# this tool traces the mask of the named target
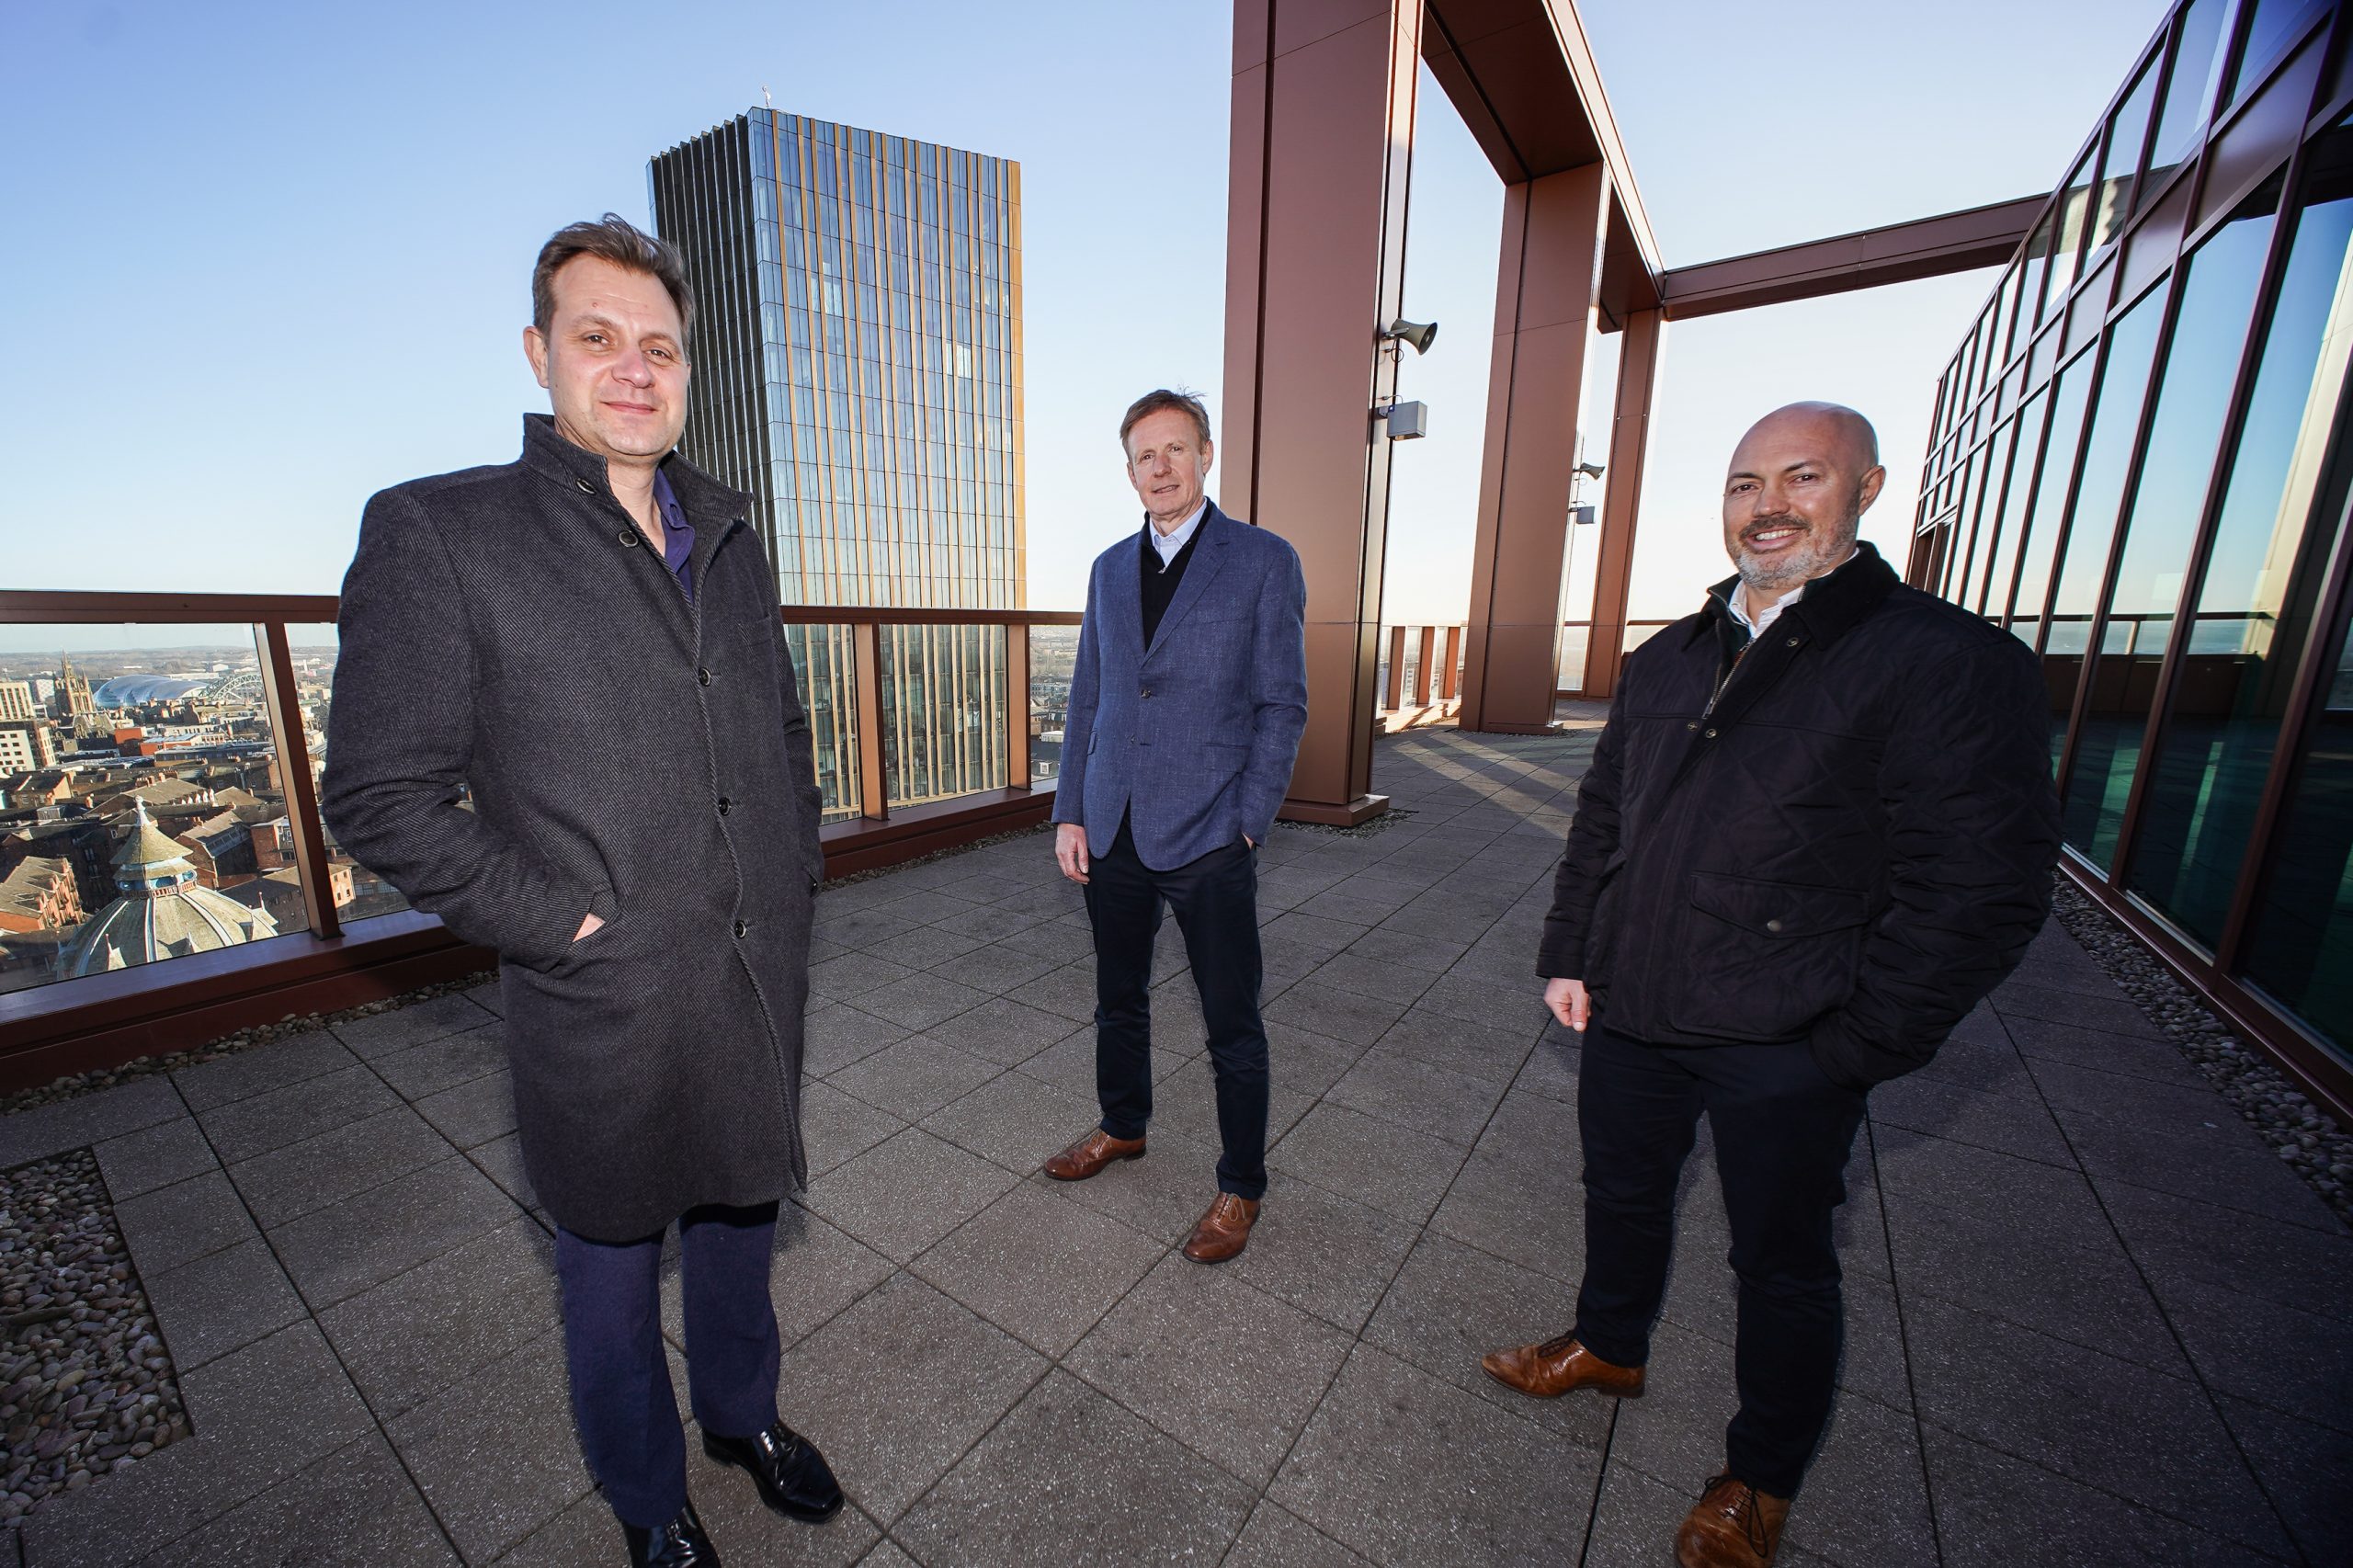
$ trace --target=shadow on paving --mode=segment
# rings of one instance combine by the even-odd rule
[[[1273,1185],[1249,1253],[1223,1269],[1193,1267],[1173,1251],[1213,1189],[1215,1113],[1199,1012],[1172,925],[1159,949],[1157,1115],[1151,1156],[1071,1187],[1034,1172],[1094,1119],[1089,941],[1079,903],[1039,835],[837,888],[822,895],[809,1024],[811,1187],[787,1215],[773,1278],[786,1344],[782,1407],[832,1456],[854,1506],[821,1529],[771,1519],[741,1480],[696,1463],[695,1495],[730,1560],[996,1565],[1189,1560],[1231,1564],[1653,1563],[1712,1468],[1733,1399],[1725,1226],[1704,1139],[1683,1193],[1681,1246],[1644,1401],[1525,1402],[1480,1375],[1479,1354],[1565,1328],[1581,1259],[1574,1040],[1545,1025],[1530,968],[1552,867],[1597,728],[1582,711],[1563,734],[1501,738],[1423,730],[1381,743],[1376,785],[1412,814],[1362,836],[1284,827],[1264,849],[1261,883],[1275,1080]],[[1837,1233],[1849,1276],[1849,1337],[1836,1419],[1787,1536],[1791,1564],[2342,1562],[2353,1551],[2337,1520],[2353,1482],[2353,1240],[2055,927],[1927,1071],[1876,1094]],[[30,1568],[134,1563],[608,1563],[620,1542],[572,1443],[548,1232],[519,1167],[494,991],[484,987],[0,1121],[0,1162],[94,1145],[181,1374],[197,1436],[34,1515],[21,1541]]]

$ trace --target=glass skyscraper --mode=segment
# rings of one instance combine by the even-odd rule
[[[784,604],[998,610],[1024,608],[1019,168],[1015,162],[757,108],[651,160],[651,205],[658,231],[684,252],[698,300],[686,456],[753,496]],[[880,657],[888,804],[914,804],[1006,784],[1006,660],[1002,627],[938,624],[884,628]],[[859,812],[850,629],[789,627],[810,711],[828,814]]]
[[[2089,135],[1942,378],[1910,577],[2006,627],[2040,655],[2050,699],[2069,867],[2078,881],[2164,951],[2231,1015],[2314,1081],[2343,1082],[2353,1058],[2353,58],[2330,43],[2339,7],[2279,0],[2179,0]]]

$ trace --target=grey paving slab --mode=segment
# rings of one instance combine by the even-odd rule
[[[2201,1284],[2177,1284],[2157,1288],[2167,1316],[2202,1379],[2217,1392],[2353,1434],[2353,1324],[2341,1316],[2315,1314],[2234,1290]]]
[[[1406,933],[1385,928],[1369,931],[1344,950],[1347,954],[1389,965],[1410,968],[1438,973],[1443,972],[1469,950],[1467,942],[1451,940],[1438,933]]]
[[[1354,1044],[1271,1021],[1266,1026],[1269,1045],[1270,1081],[1273,1085],[1312,1097],[1319,1097],[1362,1056],[1367,1046]]]
[[[97,1143],[94,1149],[110,1197],[118,1202],[217,1168],[217,1160],[199,1124],[190,1117],[181,1117]]]
[[[194,1433],[127,1472],[50,1503],[23,1528],[27,1561],[42,1568],[114,1568],[181,1540],[276,1483],[373,1432],[372,1423],[313,1324],[298,1323],[183,1376],[182,1386]]]
[[[522,1207],[537,1210],[537,1199],[526,1169],[518,1134],[511,1134],[480,1144],[466,1152],[467,1157]]]
[[[232,1101],[198,1115],[221,1158],[229,1165],[249,1159],[398,1107],[400,1098],[363,1064],[356,1062],[347,1067]]]
[[[1899,1276],[1906,1291],[1940,1297],[2001,1319],[2177,1376],[2188,1375],[2180,1346],[2120,1242],[2069,1241],[1998,1220],[1893,1193],[1886,1201]]]
[[[1049,1365],[1044,1358],[925,1282],[901,1271],[793,1347],[784,1358],[780,1394],[793,1424],[821,1447],[853,1503],[881,1520],[893,1520],[956,1462],[1037,1381]]]
[[[2084,1111],[2062,1108],[2054,1111],[2086,1172],[2102,1182],[2120,1181],[2217,1202],[2255,1214],[2323,1229],[2335,1222],[2320,1198],[2241,1121],[2219,1122],[2212,1135],[2191,1138],[2158,1132]]]
[[[1063,1359],[1063,1366],[1255,1488],[1265,1486],[1347,1355],[1352,1337],[1249,1285],[1222,1267],[1206,1267],[1171,1252]]]
[[[450,1142],[409,1107],[396,1104],[381,1112],[229,1166],[228,1175],[256,1218],[264,1226],[276,1226],[449,1156]]]
[[[1598,1452],[1511,1415],[1378,1350],[1358,1346],[1278,1474],[1267,1496],[1365,1557],[1383,1564],[1574,1562],[1582,1550],[1601,1467]]]
[[[355,1065],[358,1059],[328,1030],[322,1028],[274,1040],[203,1064],[176,1071],[170,1075],[190,1109],[201,1112],[226,1103]]]
[[[1533,1028],[1504,1029],[1471,1023],[1427,1008],[1412,1007],[1378,1039],[1376,1048],[1481,1079],[1507,1082],[1517,1075],[1529,1056],[1536,1035]]]
[[[2286,1554],[2289,1545],[2204,1392],[2195,1383],[1988,1318],[1929,1297],[1905,1302],[1919,1409],[1926,1421],[2146,1507],[2165,1512],[2210,1531],[2275,1554]],[[1991,1343],[2004,1346],[1999,1356],[1984,1353]]]
[[[1065,928],[1043,926],[1014,932],[991,944],[973,949],[942,969],[968,985],[992,995],[1002,995],[1026,986],[1086,956],[1091,950],[1083,936],[1074,942]],[[1008,915],[1009,920],[1019,921],[1027,916]]]
[[[507,1067],[504,1024],[494,1020],[479,1027],[371,1059],[374,1070],[404,1097],[413,1102]]]
[[[927,1568],[1053,1568],[1073,1563],[1216,1562],[1240,1532],[1253,1507],[1251,1490],[1071,1375],[1051,1371],[893,1528],[893,1535]]]
[[[1573,1281],[1582,1269],[1584,1254],[1582,1156],[1571,1109],[1540,1096],[1514,1096],[1506,1100],[1460,1171],[1430,1222],[1434,1230],[1536,1270]]]
[[[1471,1076],[1378,1045],[1358,1060],[1324,1095],[1324,1103],[1344,1106],[1395,1125],[1428,1133],[1466,1148],[1478,1142],[1504,1092],[1507,1078]]]
[[[463,1381],[386,1425],[385,1431],[438,1518],[468,1562],[489,1562],[527,1538],[580,1497],[592,1484],[574,1438],[560,1332],[549,1332],[472,1372]]]
[[[1080,1098],[1041,1080],[1018,1073],[1005,1073],[926,1117],[921,1124],[926,1131],[1024,1177],[1037,1170],[1045,1160],[1084,1135],[1099,1121],[1099,1112],[1092,1098]]]
[[[2020,1056],[2029,1062],[2047,1061],[2084,1069],[2196,1085],[2207,1082],[2192,1062],[2168,1040],[2141,1038],[2021,1017],[2001,1020]]]
[[[1419,1224],[1434,1210],[1470,1153],[1459,1145],[1364,1115],[1347,1108],[1324,1101],[1300,1121],[1268,1153],[1268,1166]]]
[[[333,1032],[362,1060],[402,1050],[442,1036],[478,1027],[496,1012],[477,1004],[470,992],[404,1006],[392,1010],[332,1026]]]
[[[1217,1148],[1223,1144],[1217,1108],[1217,1075],[1212,1059],[1205,1052],[1181,1063],[1154,1085],[1151,1131],[1179,1133]],[[1267,1138],[1269,1144],[1280,1139],[1315,1103],[1313,1098],[1277,1082],[1269,1085]]]
[[[1574,1318],[1574,1291],[1561,1282],[1426,1232],[1383,1298],[1363,1335],[1366,1342],[1516,1416],[1597,1450],[1606,1439],[1617,1402],[1588,1391],[1550,1400],[1532,1399],[1496,1382],[1483,1371],[1480,1359],[1490,1351],[1544,1341],[1573,1329]]]
[[[2022,1018],[2070,1025],[2144,1039],[2161,1039],[2160,1033],[2140,1010],[2103,976],[2097,984],[2060,989],[2016,979],[2005,984],[1994,1005],[2006,1020]]]
[[[1238,1278],[1350,1335],[1359,1333],[1412,1247],[1416,1231],[1407,1221],[1298,1181],[1270,1190],[1253,1229],[1251,1246],[1222,1267]]]
[[[1048,1357],[1062,1357],[1137,1284],[1166,1252],[1166,1245],[1085,1206],[1063,1201],[1038,1186],[1023,1183],[922,1254],[909,1266],[911,1272]]]
[[[290,1277],[315,1311],[322,1310],[517,1219],[516,1203],[467,1159],[456,1154],[272,1229],[270,1238]]]
[[[2032,1064],[2033,1080],[2042,1095],[2053,1107],[2086,1111],[2109,1120],[2158,1132],[2195,1139],[2228,1129],[2235,1138],[2237,1117],[2209,1084],[2201,1080],[2185,1081],[2072,1065],[2050,1060],[2039,1060]]]
[[[2193,1565],[2197,1568],[2234,1568],[2279,1561],[2182,1520],[2058,1474],[2007,1453],[1931,1425],[1925,1433],[1928,1470],[1936,1495],[1944,1562],[1954,1568],[2012,1568],[2029,1562],[2041,1568],[2133,1568],[2153,1563]]]
[[[1096,983],[1095,965],[1091,954],[1016,986],[1004,993],[1032,1006],[1067,1017],[1076,1023],[1091,1022],[1096,1006]]]
[[[916,1128],[908,1128],[811,1183],[803,1201],[813,1212],[897,1262],[905,1262],[995,1200],[1018,1179],[1005,1169]]]
[[[1389,961],[1354,952],[1353,948],[1336,956],[1307,975],[1306,982],[1345,993],[1409,1006],[1438,979],[1436,971]]]
[[[809,977],[813,995],[847,1001],[921,972],[912,966],[900,964],[879,954],[852,950],[812,967]]]
[[[2353,1543],[2353,1530],[2345,1518],[2344,1498],[2353,1495],[2353,1439],[2340,1423],[2325,1426],[2226,1396],[2220,1401],[2223,1418],[2293,1539],[2314,1564],[2341,1560]]]
[[[804,1073],[820,1078],[866,1057],[913,1033],[907,1027],[862,1012],[850,1005],[830,1002],[813,994],[804,1023]]]
[[[308,1316],[303,1303],[262,1238],[256,1236],[165,1271],[142,1273],[142,1282],[176,1369],[186,1374]]]
[[[1937,1136],[2056,1165],[2071,1166],[2075,1160],[2056,1122],[2039,1099],[2020,1095],[1997,1094],[1909,1075],[1877,1087],[1869,1098],[1870,1114],[1875,1123]]]
[[[1012,1067],[1074,1033],[1072,1020],[1007,997],[995,995],[943,1026],[936,1037],[961,1051],[1001,1066]]]
[[[2222,1287],[2319,1313],[2353,1319],[2353,1234],[2335,1223],[2320,1227],[2266,1219],[2214,1203],[2122,1182],[2104,1183],[2100,1198],[2135,1262],[2161,1290],[2185,1281]]]
[[[930,1029],[988,1000],[990,993],[937,973],[922,972],[860,994],[857,1002],[860,1009],[915,1029]]]
[[[1225,1558],[1223,1568],[1364,1568],[1366,1560],[1279,1506],[1261,1499]]]
[[[372,1434],[298,1472],[182,1539],[137,1560],[141,1568],[377,1568],[383,1564],[418,1565],[458,1564],[460,1561],[384,1438]]]
[[[821,1176],[886,1139],[908,1124],[901,1118],[824,1081],[804,1084],[800,1100],[801,1131],[810,1176]]]
[[[1058,1182],[1039,1174],[1028,1178],[1059,1199],[1096,1210],[1165,1244],[1180,1242],[1210,1206],[1217,1192],[1215,1167],[1219,1158],[1216,1149],[1171,1131],[1151,1135],[1145,1157],[1116,1163],[1092,1178],[1074,1183]]]
[[[957,1049],[937,1034],[919,1034],[892,1045],[834,1074],[828,1083],[908,1122],[917,1120],[974,1089],[1005,1070],[996,1063]]]
[[[486,1365],[560,1326],[560,1305],[549,1234],[529,1220],[518,1218],[342,1301],[318,1315],[321,1326],[377,1418],[389,1422]]]
[[[417,1111],[457,1148],[470,1149],[513,1132],[517,1125],[510,1074],[500,1070],[415,1102]]]
[[[1291,986],[1264,1009],[1267,1017],[1305,1029],[1351,1040],[1375,1038],[1398,1019],[1405,1009],[1404,1003],[1393,1003],[1307,980]]]
[[[165,1272],[259,1234],[226,1176],[214,1170],[116,1204],[116,1220],[142,1276]]]
[[[1874,1127],[1871,1133],[1880,1185],[1891,1194],[1915,1197],[2042,1233],[2052,1239],[2097,1247],[2113,1235],[2113,1230],[2086,1178],[2079,1172],[1901,1129]]]
[[[0,1117],[0,1169],[66,1150],[97,1143],[188,1115],[188,1109],[168,1079],[152,1076],[89,1096]]]

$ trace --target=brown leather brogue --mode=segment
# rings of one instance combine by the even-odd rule
[[[1644,1388],[1644,1369],[1621,1367],[1600,1359],[1569,1334],[1541,1343],[1490,1353],[1482,1359],[1482,1367],[1491,1377],[1522,1393],[1540,1398],[1554,1398],[1581,1388],[1590,1388],[1615,1398],[1639,1398]]]
[[[1192,1232],[1182,1250],[1187,1257],[1199,1263],[1223,1262],[1244,1252],[1261,1203],[1221,1191]]]
[[[1684,1568],[1769,1568],[1775,1560],[1791,1499],[1763,1494],[1727,1473],[1711,1477],[1699,1503],[1690,1510],[1676,1536],[1677,1561]]]
[[[1145,1139],[1124,1140],[1112,1137],[1098,1128],[1046,1162],[1042,1169],[1051,1178],[1065,1181],[1085,1180],[1097,1175],[1115,1161],[1141,1158],[1146,1152]]]
[[[1615,1366],[1577,1343],[1575,1335],[1557,1335],[1540,1345],[1522,1345],[1507,1351],[1489,1351],[1480,1358],[1480,1369],[1505,1386],[1538,1399],[1557,1399],[1574,1389],[1593,1389],[1615,1399],[1643,1399],[1643,1367]]]

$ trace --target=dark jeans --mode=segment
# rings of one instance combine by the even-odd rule
[[[685,1446],[661,1333],[658,1280],[663,1233],[620,1244],[594,1242],[558,1228],[556,1249],[572,1396],[584,1457],[615,1512],[627,1524],[652,1529],[676,1516],[688,1502]],[[742,1209],[710,1206],[691,1210],[679,1220],[685,1332],[691,1406],[696,1420],[707,1432],[724,1437],[751,1437],[776,1422],[780,1340],[768,1290],[777,1204]]]
[[[1097,1077],[1103,1131],[1122,1139],[1143,1137],[1152,1111],[1149,992],[1154,942],[1165,904],[1176,914],[1203,1010],[1216,1080],[1216,1101],[1223,1153],[1216,1169],[1220,1189],[1255,1201],[1263,1195],[1269,1096],[1268,1052],[1258,1005],[1263,973],[1256,901],[1256,851],[1241,839],[1176,869],[1156,872],[1142,864],[1125,820],[1108,853],[1092,858],[1086,892],[1097,954]]]
[[[1842,1175],[1865,1108],[1863,1095],[1836,1086],[1819,1070],[1803,1042],[1700,1048],[1652,1047],[1613,1034],[1597,1023],[1587,1032],[1580,1056],[1578,1116],[1584,1157],[1587,1254],[1577,1307],[1576,1336],[1600,1358],[1623,1366],[1643,1366],[1668,1278],[1677,1180],[1703,1109],[1709,1117],[1732,1241],[1729,1261],[1738,1280],[1735,1368],[1740,1407],[1726,1430],[1727,1470],[1759,1491],[1793,1496],[1831,1414],[1842,1335],[1841,1273],[1833,1240],[1833,1211],[1847,1197]]]

